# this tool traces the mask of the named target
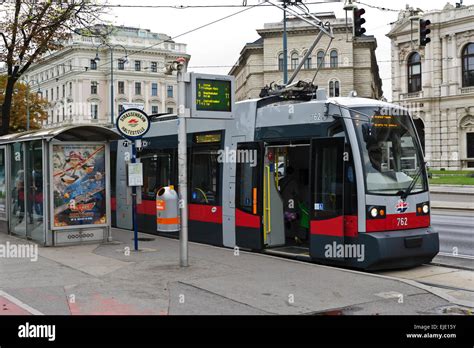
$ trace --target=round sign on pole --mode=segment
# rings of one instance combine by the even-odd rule
[[[117,119],[116,124],[118,131],[126,138],[132,140],[139,139],[145,135],[148,131],[150,129],[151,123],[146,113],[139,109],[131,108],[133,109],[128,109],[121,113]]]

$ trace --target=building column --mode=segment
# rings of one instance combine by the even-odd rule
[[[461,166],[460,160],[459,145],[459,131],[457,117],[457,110],[453,108],[449,114],[448,121],[448,138],[449,136],[448,145],[448,150],[449,168],[453,170],[458,170]]]
[[[90,113],[89,106],[85,99],[83,98],[84,80],[76,80],[77,82],[77,99],[75,100],[81,101],[81,106],[77,109],[79,109],[78,120],[79,122],[83,122],[86,116],[90,114]]]
[[[163,113],[166,112],[166,102],[167,94],[166,85],[167,87],[166,80],[164,83],[160,83],[162,91],[161,96],[161,109]]]

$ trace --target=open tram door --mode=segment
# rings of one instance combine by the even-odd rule
[[[311,174],[311,206],[312,208],[310,226],[310,257],[320,259],[327,259],[345,261],[337,255],[337,250],[344,246],[345,241],[344,234],[345,227],[344,220],[344,181],[345,163],[344,159],[345,145],[345,141],[344,137],[333,137],[331,138],[322,138],[312,139],[311,144],[312,176]]]
[[[264,215],[263,192],[263,142],[248,142],[246,143],[239,143],[237,147],[239,159],[237,162],[236,175],[235,208],[235,222],[236,244],[239,248],[255,250],[259,250],[263,249],[265,241],[264,232],[264,225],[262,219]]]

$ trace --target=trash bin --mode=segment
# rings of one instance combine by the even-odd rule
[[[157,223],[157,232],[177,232],[180,230],[179,211],[179,200],[178,195],[174,189],[174,186],[167,186],[169,187],[164,187],[158,190],[156,197]]]

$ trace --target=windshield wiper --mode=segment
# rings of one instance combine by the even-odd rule
[[[422,165],[421,165],[416,173],[416,174],[412,181],[405,191],[400,191],[400,198],[404,200],[406,199],[411,192],[415,186],[418,179],[422,173],[422,172],[425,167],[426,163],[422,161]]]

